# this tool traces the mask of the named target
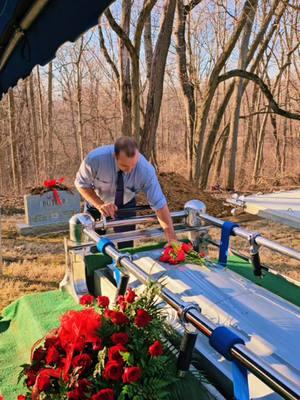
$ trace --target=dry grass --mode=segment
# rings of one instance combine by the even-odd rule
[[[0,310],[7,305],[22,295],[34,292],[38,292],[56,289],[64,274],[64,261],[63,236],[59,235],[48,237],[22,237],[18,236],[15,228],[16,222],[23,221],[24,216],[11,216],[4,219],[2,230],[2,245],[3,267],[3,273],[0,277]]]

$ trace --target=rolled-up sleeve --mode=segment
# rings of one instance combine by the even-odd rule
[[[78,171],[76,175],[75,182],[74,180],[75,187],[86,188],[93,188],[94,186],[94,175],[91,163],[91,161],[88,156],[82,161],[82,162]]]
[[[166,199],[163,193],[156,174],[154,169],[151,165],[151,169],[149,169],[146,183],[145,184],[143,190],[147,198],[149,204],[151,208],[155,211],[156,211],[164,207],[167,203]]]

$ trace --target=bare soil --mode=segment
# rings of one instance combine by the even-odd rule
[[[0,205],[2,209],[2,243],[0,247],[3,259],[2,268],[2,275],[0,275],[0,310],[19,297],[25,294],[56,289],[64,274],[65,262],[63,240],[64,235],[60,234],[37,237],[23,237],[18,235],[16,231],[16,223],[24,221],[23,196],[0,196]],[[218,195],[200,191],[189,182],[175,173],[167,174],[162,173],[160,179],[164,192],[168,198],[170,210],[180,210],[188,200],[195,198],[204,201],[207,206],[209,214],[223,218],[236,220],[247,229],[258,231],[264,236],[278,241],[283,244],[300,250],[300,231],[246,214],[242,214],[234,218],[230,216],[230,207],[223,205],[226,194],[222,193]],[[299,262],[281,256],[266,250],[262,250],[262,259],[264,263],[294,279],[300,281],[300,269]],[[233,238],[232,246],[247,252],[248,244],[241,239]],[[216,240],[220,237],[220,230],[214,229],[211,233]]]

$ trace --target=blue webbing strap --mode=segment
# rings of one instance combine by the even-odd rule
[[[229,247],[230,235],[234,235],[233,230],[234,228],[240,226],[230,221],[225,221],[221,229],[221,238],[219,252],[219,264],[226,266],[227,262],[228,252]]]
[[[97,243],[97,245],[96,246],[99,252],[105,254],[105,248],[107,245],[111,245],[109,246],[115,247],[114,243],[110,240],[106,238],[101,238]]]
[[[229,350],[236,344],[245,344],[244,340],[240,337],[234,332],[230,329],[224,326],[220,326],[215,329],[209,339],[210,345],[228,360],[232,362],[232,372],[233,382],[234,398],[237,400],[248,400],[250,399],[248,382],[247,369],[241,365],[238,361],[234,360]]]
[[[106,254],[105,251],[105,247],[108,245],[115,247],[115,244],[110,240],[106,238],[102,238],[98,241],[97,246],[98,251],[104,254]],[[117,286],[118,287],[119,287],[121,280],[121,274],[119,269],[118,269],[116,261],[113,261],[112,266],[113,271],[115,280],[116,280]]]

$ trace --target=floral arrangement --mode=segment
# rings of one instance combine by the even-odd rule
[[[27,388],[27,393],[18,397],[18,400],[57,399],[83,400],[87,399],[98,400],[150,400],[173,399],[171,387],[176,383],[176,360],[164,335],[165,317],[162,309],[158,307],[156,300],[159,290],[158,284],[150,282],[139,296],[130,288],[124,296],[119,296],[115,305],[110,306],[109,298],[105,296],[94,297],[90,295],[83,296],[80,301],[84,309],[77,311],[73,310],[69,311],[62,316],[59,328],[50,332],[33,347],[30,364],[23,365],[20,376]]]
[[[189,242],[187,243],[175,243],[169,246],[165,247],[162,254],[159,259],[159,260],[163,262],[168,263],[175,265],[183,262],[196,264],[203,265],[205,261],[206,254],[203,252],[199,253],[193,249],[193,245]]]

